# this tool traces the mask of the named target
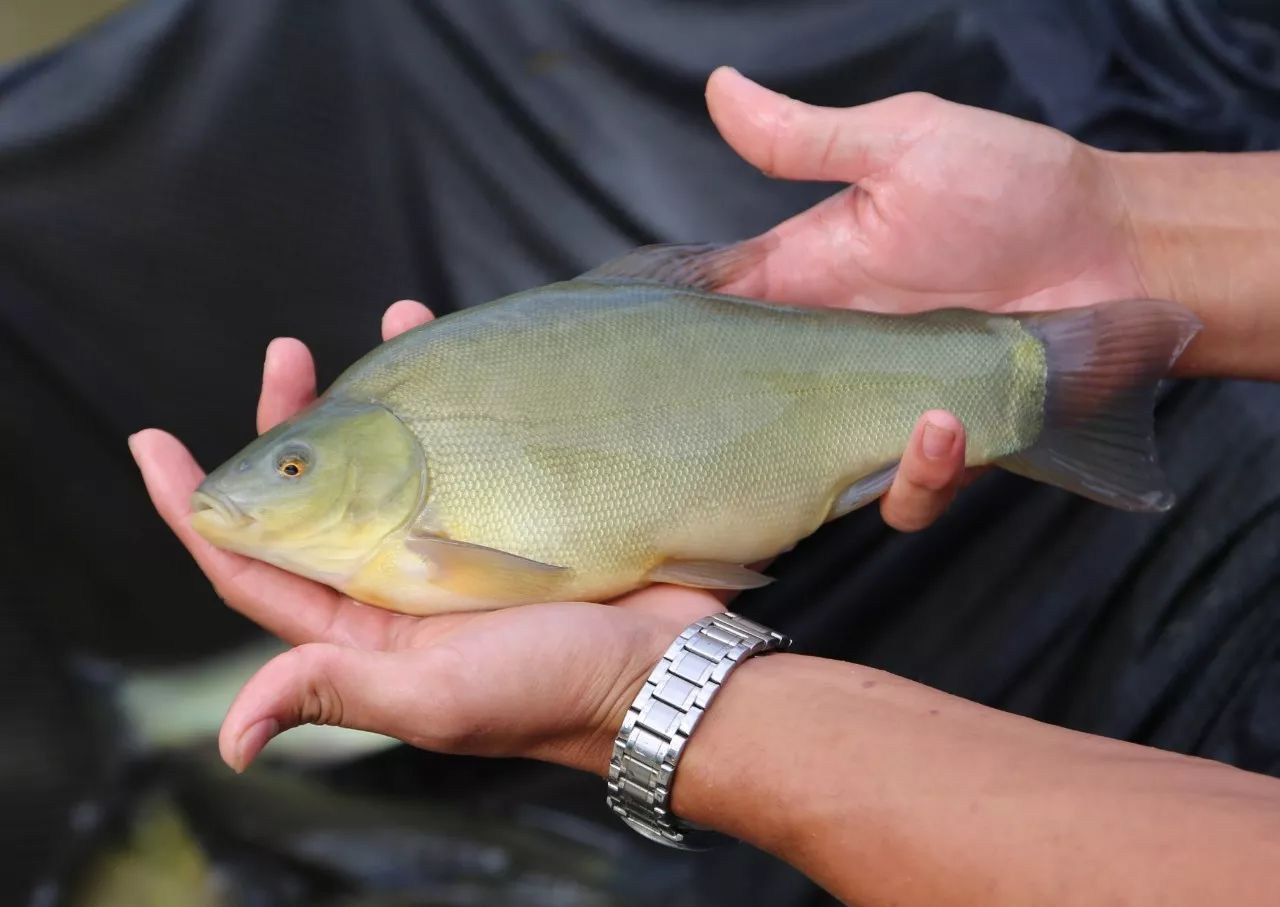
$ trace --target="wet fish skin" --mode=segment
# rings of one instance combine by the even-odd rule
[[[1154,386],[1197,327],[1193,317],[1173,303],[1138,301],[1022,317],[949,309],[911,316],[774,305],[713,292],[765,254],[759,243],[734,246],[645,248],[572,281],[541,287],[438,319],[382,345],[347,370],[316,404],[210,475],[200,493],[221,505],[196,513],[195,527],[215,542],[334,585],[363,601],[412,613],[489,608],[554,599],[604,600],[656,580],[739,589],[767,581],[740,566],[784,551],[826,522],[882,494],[920,413],[933,407],[951,410],[966,424],[968,464],[996,463],[1117,506],[1156,510],[1169,504],[1150,443]],[[287,479],[277,469],[290,449],[309,451],[308,474]]]

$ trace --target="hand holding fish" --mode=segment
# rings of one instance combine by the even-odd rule
[[[1116,297],[1143,289],[1126,238],[1126,209],[1101,158],[1061,134],[1007,118],[908,98],[839,113],[806,108],[719,73],[709,87],[711,110],[730,141],[784,175],[859,180],[856,186],[762,236],[729,245],[664,245],[639,248],[572,278],[477,305],[400,335],[354,363],[312,405],[264,434],[211,473],[193,494],[191,524],[207,541],[324,583],[367,603],[410,614],[491,609],[538,602],[610,600],[653,583],[738,591],[769,583],[755,568],[824,525],[881,498],[890,523],[917,529],[938,515],[957,486],[961,466],[995,465],[1110,505],[1144,511],[1167,509],[1174,499],[1156,464],[1152,419],[1156,386],[1201,327],[1201,318],[1173,300]],[[973,165],[968,184],[999,214],[947,189],[958,165]],[[1054,186],[1059,203],[1013,195],[1021,185]],[[985,139],[975,142],[958,124],[977,116]],[[982,170],[989,148],[1003,148],[1004,167]],[[1056,236],[1061,255],[1043,251]]]
[[[723,608],[707,591],[655,586],[608,606],[584,603],[556,603],[475,614],[448,614],[419,618],[365,606],[331,588],[252,559],[215,548],[189,526],[191,494],[205,476],[184,446],[168,433],[148,429],[129,440],[154,505],[229,606],[297,647],[266,664],[238,696],[223,726],[219,747],[228,765],[243,771],[273,736],[301,723],[327,724],[376,731],[434,751],[540,758],[603,774],[618,721],[636,687],[674,635],[696,618]],[[296,340],[281,339],[268,348],[258,414],[259,428],[264,432],[312,402],[315,396],[315,372],[309,350]],[[390,307],[382,322],[387,339],[432,318],[419,303],[404,301]]]
[[[1074,893],[1089,901],[1144,899],[1158,890],[1161,903],[1201,903],[1219,894],[1235,905],[1271,903],[1270,871],[1280,793],[1276,781],[1213,763],[1087,735],[1008,715],[863,666],[786,654],[748,660],[703,718],[673,784],[671,807],[681,817],[726,833],[779,856],[847,903],[1035,903],[1061,888],[1063,847],[1072,849]],[[432,751],[534,757],[604,775],[620,720],[661,652],[689,622],[721,607],[708,591],[655,585],[608,606],[573,602],[419,618],[361,605],[331,588],[210,545],[187,522],[190,494],[204,475],[177,439],[152,429],[130,440],[156,507],[230,605],[297,646],[261,669],[234,700],[219,738],[225,761],[242,771],[275,735],[307,721],[384,733]],[[258,416],[262,429],[308,405],[315,391],[310,353],[296,341],[276,341],[269,349]],[[383,323],[388,336],[431,317],[422,306],[408,302],[391,307]]]
[[[1271,903],[1270,871],[1280,793],[1278,782],[1211,762],[1132,746],[1008,715],[863,666],[784,654],[746,661],[704,716],[675,776],[671,804],[674,813],[778,855],[847,903],[1038,903],[1062,885],[1062,848],[1070,846],[1074,864],[1073,892],[1090,901],[1145,899],[1157,889],[1161,903],[1201,903],[1219,894],[1235,905]],[[604,775],[622,715],[669,642],[690,622],[721,607],[708,591],[654,585],[608,606],[571,602],[419,618],[359,604],[326,586],[209,545],[187,522],[190,493],[204,476],[179,441],[161,432],[148,430],[130,441],[157,508],[231,606],[298,646],[262,667],[236,698],[223,725],[219,745],[227,763],[242,771],[277,733],[304,722],[334,724],[386,734],[431,751],[538,758]],[[297,341],[276,341],[269,349],[258,416],[264,429],[308,404],[315,391],[310,353]],[[430,317],[420,305],[394,305],[383,321],[388,336]]]
[[[480,614],[440,615],[424,619],[368,607],[332,589],[261,562],[218,549],[197,534],[189,523],[191,493],[205,476],[183,445],[167,433],[151,430],[138,433],[129,442],[157,510],[195,559],[225,602],[238,611],[297,647],[268,664],[242,693],[224,725],[220,743],[225,761],[242,771],[274,735],[300,723],[332,724],[374,730],[436,751],[535,756],[602,773],[618,716],[639,682],[671,638],[693,619],[724,608],[709,592],[673,587],[652,587],[606,606],[583,603],[558,603]],[[297,340],[282,337],[267,348],[257,420],[263,433],[310,405],[316,397],[315,367],[309,350]],[[419,303],[405,300],[390,307],[383,317],[382,336],[387,340],[431,320],[431,312]],[[528,680],[537,676],[578,678],[583,689],[557,688],[557,696],[543,696]],[[491,739],[480,732],[489,725],[505,728],[501,739]],[[933,464],[921,462],[915,473],[926,475]]]
[[[818,108],[779,95],[724,67],[709,79],[706,99],[714,122],[734,151],[772,177],[850,183],[848,188],[770,231],[779,241],[759,266],[725,291],[782,302],[904,313],[956,305],[999,312],[1047,310],[1147,296],[1123,202],[1101,155],[1059,131],[992,112],[953,104],[928,95],[903,95],[849,109]],[[880,505],[885,522],[905,532],[925,528],[942,514],[959,488],[983,469],[963,474],[963,426],[947,412],[930,412],[917,428],[897,476]],[[923,446],[926,430],[936,454],[927,457]]]
[[[1280,330],[1274,257],[1280,154],[1113,153],[1090,147],[1054,128],[923,94],[905,94],[849,108],[815,107],[768,90],[725,66],[711,75],[707,88],[708,109],[722,136],[737,153],[771,177],[850,184],[848,188],[770,231],[778,241],[759,267],[725,291],[782,302],[904,313],[956,306],[1006,313],[1062,309],[1110,300],[1152,298],[1176,300],[1191,309],[1205,326],[1176,364],[1175,375],[1280,379],[1280,358],[1273,354]]]
[[[521,397],[499,420],[466,395],[477,389],[465,382],[451,409],[425,411],[393,394],[420,365],[410,341],[361,363],[331,401],[316,406],[311,355],[295,340],[269,348],[258,424],[267,433],[208,480],[182,445],[164,432],[146,431],[129,442],[159,512],[227,602],[298,648],[268,663],[236,698],[220,736],[224,759],[242,770],[274,735],[300,722],[334,723],[391,735],[435,751],[535,757],[601,773],[627,705],[670,640],[692,620],[721,607],[713,590],[747,587],[760,579],[734,540],[751,539],[791,498],[770,498],[770,507],[749,498],[744,514],[717,508],[790,468],[794,496],[805,499],[768,545],[886,493],[892,522],[927,523],[954,490],[960,462],[993,462],[1117,506],[1159,510],[1170,502],[1154,470],[1148,430],[1153,382],[1176,360],[1180,373],[1280,377],[1260,257],[1229,251],[1252,234],[1232,229],[1202,235],[1205,254],[1154,213],[1160,193],[1120,161],[1077,146],[1065,135],[930,98],[903,97],[849,111],[823,111],[788,101],[722,72],[708,88],[714,118],[734,148],[771,174],[858,184],[774,230],[751,254],[686,248],[643,251],[595,271],[588,287],[562,285],[526,308],[505,303],[532,345],[550,305],[564,317],[548,350],[563,350],[580,319],[610,315],[641,320],[618,333],[606,316],[598,336],[626,338],[548,389],[516,372],[487,403]],[[1278,785],[1271,779],[995,712],[858,665],[786,654],[747,660],[700,723],[672,791],[675,815],[727,832],[781,857],[847,902],[1022,904],[1062,897],[1064,852],[1072,854],[1069,895],[1081,901],[1270,904]],[[565,577],[557,566],[442,533],[446,510],[421,511],[423,461],[402,421],[567,425],[564,400],[604,418],[607,431],[580,429],[577,454],[566,458],[558,434],[527,436],[502,468],[549,462],[574,480],[540,488],[543,499],[608,478],[596,492],[625,486],[661,460],[638,449],[663,439],[672,415],[685,416],[679,440],[711,424],[704,444],[672,448],[682,465],[728,446],[738,470],[705,473],[676,504],[721,480],[703,517],[729,521],[720,558],[660,560],[646,576],[658,583],[607,605],[535,599],[539,603],[479,612],[421,616],[364,606],[324,581],[367,523],[416,520],[362,586],[405,593],[409,608],[543,596]],[[823,407],[839,407],[856,384],[892,384],[885,394],[859,389],[893,425],[889,438],[862,438],[899,476],[862,470],[847,487],[811,490],[826,480],[789,444],[826,431],[840,420],[810,419],[774,438],[785,454],[753,460],[769,438],[741,449],[724,444],[726,427],[764,434],[826,384],[841,385]],[[943,459],[925,457],[919,400],[972,381],[980,391],[958,399],[971,409]],[[947,302],[1016,318],[941,313],[897,330],[905,322],[839,312],[841,318],[790,307],[785,313],[707,292],[710,288],[774,302],[922,313]],[[511,360],[483,314],[434,333],[433,355],[457,354],[447,341],[462,336],[465,362]],[[487,517],[485,526],[463,528],[500,536],[501,518],[530,485],[506,484],[454,512]],[[290,571],[213,546],[192,523],[192,494],[208,534],[258,533],[257,550],[300,568]],[[316,448],[340,466],[318,495],[263,494],[314,472]],[[431,319],[416,302],[396,304],[383,320],[387,338]],[[652,355],[645,367],[592,398],[583,379]],[[628,395],[647,375],[673,406],[636,407]],[[696,359],[714,404],[678,412],[700,401],[681,362]],[[663,542],[705,542],[664,510]],[[1154,163],[1222,182],[1223,163]],[[733,399],[733,376],[758,382],[751,401]],[[502,450],[504,438],[481,437],[466,452]],[[1177,298],[1079,310],[1105,299]],[[467,469],[435,447],[440,472]],[[571,503],[609,506],[610,494],[578,496]],[[1239,166],[1275,173],[1276,160],[1244,160]],[[1187,355],[1177,358],[1200,320],[1207,328]],[[410,594],[427,580],[438,598],[416,602]],[[1228,280],[1196,283],[1225,260]],[[954,371],[941,382],[927,371],[940,358]],[[895,499],[915,508],[906,521],[892,517]],[[1030,383],[1031,406],[1005,385]],[[842,444],[811,447],[815,457],[840,454]],[[475,489],[491,464],[455,486]],[[817,348],[821,367],[794,368]],[[768,323],[773,351],[752,334]],[[666,332],[636,353],[635,339]]]

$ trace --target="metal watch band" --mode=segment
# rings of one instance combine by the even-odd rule
[[[790,638],[729,612],[704,617],[685,629],[660,659],[627,713],[613,747],[607,782],[609,807],[632,828],[649,839],[682,850],[704,850],[726,839],[722,835],[676,818],[668,809],[673,777],[682,751],[703,713],[731,671],[751,656],[790,647]]]

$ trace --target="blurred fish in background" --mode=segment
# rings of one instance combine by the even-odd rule
[[[37,903],[82,907],[250,907],[258,904],[303,907],[511,905],[517,907],[640,907],[657,899],[681,907],[693,904],[687,880],[629,849],[617,833],[606,832],[603,841],[580,838],[589,827],[567,835],[557,821],[546,822],[535,812],[498,819],[472,816],[467,810],[337,791],[328,783],[272,768],[239,779],[214,760],[191,757],[169,761],[162,770],[131,783],[127,806],[105,820],[95,842],[69,870],[63,883],[44,886]]]
[[[189,663],[166,668],[139,669],[129,672],[112,671],[111,666],[81,662],[80,674],[98,686],[120,729],[137,749],[150,752],[157,749],[206,747],[214,743],[222,720],[236,693],[257,669],[290,647],[271,636],[250,640],[223,653],[193,660]],[[270,757],[300,766],[322,766],[340,764],[399,745],[398,741],[381,735],[346,728],[305,725],[281,734],[272,744]]]
[[[388,796],[342,782],[343,766],[402,745],[381,735],[330,727],[304,726],[283,733],[252,772],[240,777],[229,772],[217,754],[215,737],[233,696],[256,669],[287,647],[265,635],[222,654],[173,668],[126,671],[83,658],[70,668],[89,694],[111,756],[107,783],[72,809],[74,840],[62,869],[38,888],[33,903],[39,907],[251,907],[258,904],[306,907],[524,905],[531,907],[622,907],[652,903],[654,897],[675,905],[693,904],[687,880],[622,830],[532,806],[486,814],[461,804],[436,804],[428,792],[409,797]]]

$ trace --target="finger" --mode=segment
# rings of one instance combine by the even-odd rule
[[[388,340],[406,331],[430,322],[434,317],[433,313],[422,303],[412,300],[400,300],[389,307],[384,314],[382,320],[382,335],[384,340]]]
[[[231,705],[219,734],[219,750],[226,764],[240,773],[251,763],[273,737],[301,724],[340,726],[398,737],[410,736],[405,716],[419,718],[426,698],[417,672],[404,655],[369,651],[322,643],[299,646],[271,660],[249,680]]]
[[[263,380],[257,411],[257,424],[259,433],[263,433],[310,404],[316,397],[316,378],[313,358],[304,343],[292,338],[277,338],[268,345],[264,361]]]
[[[720,67],[709,77],[706,94],[710,115],[725,141],[741,156],[770,176],[792,179],[855,182],[888,167],[919,126],[901,109],[916,103],[917,96],[902,96],[846,109],[819,107],[800,102],[762,87],[729,67]]]
[[[941,516],[953,499],[964,476],[965,439],[963,425],[952,415],[942,411],[929,411],[919,420],[890,489],[881,501],[881,512],[886,523],[900,531],[911,532],[925,528]]]
[[[359,608],[333,590],[259,561],[228,552],[213,546],[192,529],[189,523],[191,495],[205,475],[180,441],[163,431],[148,429],[133,435],[128,441],[150,497],[160,515],[185,546],[220,595],[233,608],[285,640],[296,643],[322,639],[353,645],[380,647],[399,630],[395,625],[403,616],[373,608]]]

